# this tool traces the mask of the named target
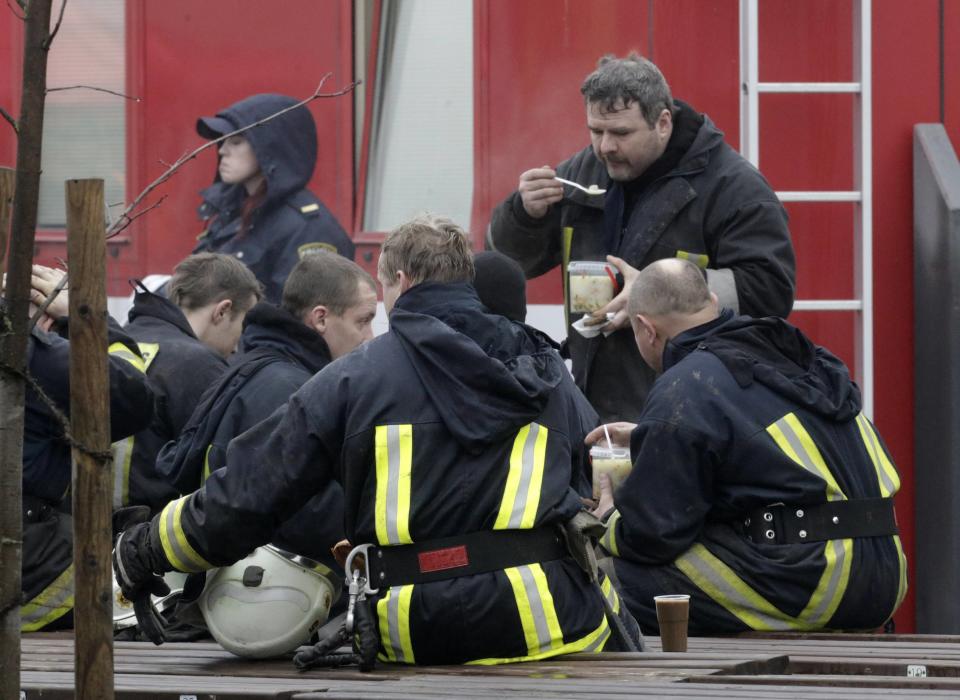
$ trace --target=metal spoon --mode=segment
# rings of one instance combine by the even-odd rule
[[[589,195],[601,195],[606,193],[606,189],[602,189],[595,185],[590,185],[588,188],[576,182],[557,177],[553,178],[560,182],[578,189]]]

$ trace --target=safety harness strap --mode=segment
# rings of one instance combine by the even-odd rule
[[[890,536],[898,534],[893,498],[868,498],[830,501],[820,504],[791,505],[775,504],[754,511],[743,522],[744,534],[755,543],[792,544],[856,538]]]
[[[368,553],[371,586],[381,588],[433,582],[559,559],[569,555],[558,530],[553,527],[541,527],[536,529],[484,531],[404,545],[381,547],[371,547]]]

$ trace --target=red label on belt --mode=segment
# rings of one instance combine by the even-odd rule
[[[465,544],[458,546],[423,552],[418,554],[419,567],[421,573],[427,573],[451,569],[469,565],[469,560]]]

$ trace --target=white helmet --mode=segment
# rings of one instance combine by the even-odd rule
[[[286,552],[272,545],[266,545],[255,550],[252,554],[230,566],[208,572],[205,588],[199,599],[200,610],[213,637],[226,649],[239,656],[253,658],[263,658],[283,655],[306,643],[314,631],[327,620],[331,606],[340,594],[340,578],[325,566],[307,558]]]
[[[136,626],[137,622],[134,610],[133,603],[124,596],[118,583],[114,576],[113,585],[113,625],[114,631],[119,631]],[[162,613],[176,605],[188,575],[177,571],[166,572],[163,578],[170,589],[170,593],[163,597],[151,596],[152,601],[159,612]]]

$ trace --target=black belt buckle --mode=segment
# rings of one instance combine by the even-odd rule
[[[748,538],[754,543],[781,544],[784,525],[783,520],[784,505],[782,502],[768,505],[754,512],[743,521],[744,530]]]

